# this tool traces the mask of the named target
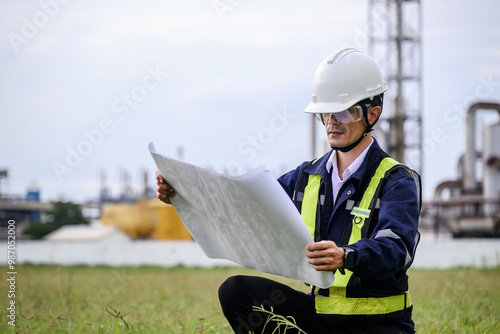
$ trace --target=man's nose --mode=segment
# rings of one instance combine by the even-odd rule
[[[328,119],[326,123],[340,124],[340,122],[334,117],[333,113],[329,115]]]

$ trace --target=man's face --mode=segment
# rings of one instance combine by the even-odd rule
[[[361,137],[365,131],[366,125],[363,116],[360,120],[350,123],[340,123],[335,117],[334,113],[324,124],[326,129],[328,142],[331,147],[345,147],[353,143]]]

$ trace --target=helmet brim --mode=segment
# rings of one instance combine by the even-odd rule
[[[344,111],[349,108],[356,104],[357,103],[332,103],[318,102],[314,102],[314,99],[311,99],[306,106],[304,110],[304,112],[309,113],[335,113]]]

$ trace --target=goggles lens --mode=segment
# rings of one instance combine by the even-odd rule
[[[355,105],[345,110],[340,112],[334,113],[322,113],[321,115],[323,120],[325,124],[329,122],[331,120],[332,116],[340,123],[353,123],[359,121],[363,118],[363,113],[362,109],[359,105]]]

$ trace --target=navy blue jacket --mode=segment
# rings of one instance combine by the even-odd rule
[[[395,294],[404,292],[408,290],[408,280],[406,272],[413,259],[419,235],[418,230],[421,191],[408,171],[403,168],[398,168],[391,172],[385,180],[379,193],[380,203],[380,209],[376,211],[371,221],[367,237],[349,246],[357,252],[357,259],[352,270],[353,274],[361,280],[360,287],[368,287],[387,289]],[[324,182],[320,193],[325,195],[325,202],[321,212],[320,231],[320,240],[333,240],[338,246],[346,245],[346,240],[342,238],[346,224],[351,224],[352,216],[346,208],[347,200],[359,200],[362,195],[361,183],[366,176],[377,167],[377,157],[384,153],[375,140],[358,170],[345,182],[339,191],[336,203],[333,202],[331,175],[326,169],[326,163],[333,151],[323,155],[315,164],[309,164],[304,171],[306,174],[319,174]],[[292,198],[301,170],[309,162],[305,162],[297,168],[281,176],[278,180],[288,194]],[[355,293],[360,297],[364,296],[361,288]]]

